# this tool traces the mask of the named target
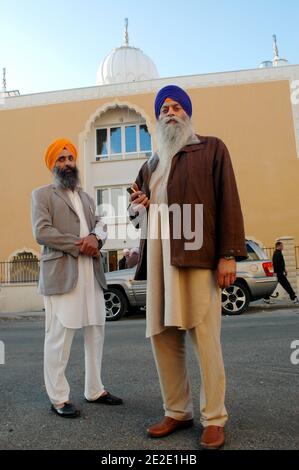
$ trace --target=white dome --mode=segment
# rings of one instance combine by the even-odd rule
[[[127,82],[131,82],[154,79],[159,77],[156,67],[152,60],[145,54],[140,49],[126,45],[124,45],[113,50],[106,56],[99,66],[97,74],[97,85],[101,85]]]
[[[286,59],[282,59],[278,58],[278,59],[273,61],[273,66],[275,67],[279,67],[284,66],[289,64],[287,60]]]
[[[259,66],[259,68],[264,68],[273,67],[273,65],[272,61],[263,61]]]

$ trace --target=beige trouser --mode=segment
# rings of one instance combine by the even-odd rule
[[[67,402],[69,399],[70,388],[65,375],[65,371],[69,358],[72,343],[76,329],[65,328],[60,322],[55,314],[52,316],[50,326],[46,332],[45,336],[44,351],[44,376],[46,388],[50,401],[55,405]],[[89,400],[95,400],[103,393],[104,389],[101,379],[101,371],[102,355],[104,339],[104,326],[85,326],[84,331],[85,365],[85,388],[84,395]]]
[[[199,361],[201,375],[200,404],[201,422],[204,427],[211,425],[224,426],[228,418],[224,402],[225,396],[225,374],[220,341],[221,319],[221,309],[211,311],[204,317],[203,322],[192,329],[188,330]],[[165,415],[178,420],[187,420],[193,418],[193,409],[190,385],[186,365],[185,342],[186,332],[175,327],[170,327],[160,333],[151,337],[152,346],[158,372],[165,411]]]

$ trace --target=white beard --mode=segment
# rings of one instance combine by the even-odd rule
[[[166,168],[167,164],[171,162],[172,157],[182,148],[186,145],[189,140],[194,134],[193,126],[191,120],[187,117],[186,119],[182,119],[177,117],[169,117],[158,120],[156,125],[157,145],[157,151],[159,158],[160,165]],[[168,124],[169,119],[173,119],[178,122],[175,124],[172,123]]]

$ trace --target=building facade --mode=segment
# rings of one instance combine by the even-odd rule
[[[229,149],[235,171],[244,215],[246,235],[259,241],[265,246],[271,246],[276,237],[283,235],[295,237],[295,244],[299,246],[299,229],[298,216],[299,194],[299,65],[288,65],[214,74],[159,78],[154,65],[146,60],[139,49],[131,48],[126,38],[124,45],[117,49],[118,61],[113,54],[103,60],[98,72],[98,85],[93,87],[17,96],[5,96],[0,104],[0,148],[1,168],[0,177],[1,199],[0,207],[1,229],[0,261],[12,261],[25,254],[39,258],[39,248],[32,236],[30,213],[31,192],[35,188],[49,183],[53,180],[43,160],[45,150],[50,142],[63,135],[75,143],[79,152],[78,164],[83,188],[95,199],[101,210],[109,204],[111,209],[102,212],[108,224],[109,237],[104,251],[106,270],[116,269],[122,250],[138,245],[138,234],[128,236],[129,224],[126,212],[128,197],[126,189],[134,180],[141,166],[155,150],[155,119],[153,106],[156,92],[166,84],[176,84],[186,89],[192,98],[194,127],[199,135],[214,135],[222,139]],[[141,66],[147,71],[145,75],[136,75]],[[128,56],[125,69],[119,65]]]

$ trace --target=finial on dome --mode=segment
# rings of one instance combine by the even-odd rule
[[[277,38],[275,34],[271,37],[273,37],[273,45],[274,59],[272,60],[276,61],[279,60],[279,53],[277,43]]]
[[[285,59],[281,59],[279,56],[279,54],[277,42],[277,38],[275,34],[272,35],[273,41],[273,52],[274,56],[272,61],[267,60],[262,62],[259,67],[262,68],[274,67],[278,67],[288,65],[288,61]]]
[[[127,47],[129,46],[129,42],[128,27],[128,18],[125,18],[125,23],[124,21],[125,26],[124,35],[124,43],[123,45]]]

